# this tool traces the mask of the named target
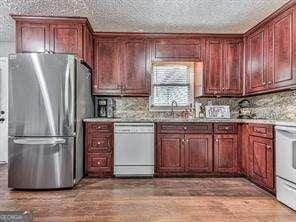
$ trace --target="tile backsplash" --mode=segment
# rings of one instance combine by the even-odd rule
[[[296,120],[296,90],[292,90],[294,91],[289,91],[249,97],[243,99],[248,99],[251,103],[251,108],[252,113],[256,114],[256,118],[267,118],[279,120]],[[170,117],[170,112],[153,112],[149,111],[149,98],[145,97],[113,97],[116,101],[115,117],[120,118],[161,118]],[[237,118],[239,109],[238,102],[243,98],[197,98],[196,100],[202,104],[206,104],[211,101],[213,105],[229,105],[231,112],[231,118]]]

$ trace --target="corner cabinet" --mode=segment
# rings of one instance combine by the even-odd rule
[[[23,52],[28,53],[35,52],[40,53],[48,51],[51,51],[55,53],[62,53],[73,54],[84,61],[92,68],[93,51],[92,48],[92,30],[86,18],[49,17],[41,17],[21,16],[13,15],[12,17],[16,22],[16,52],[21,53]]]
[[[214,95],[221,96],[242,95],[242,82],[243,60],[243,41],[240,39],[226,39],[214,38],[212,39],[207,39],[206,42],[205,74],[205,84],[204,91],[205,95],[209,96]]]
[[[148,96],[150,89],[150,82],[149,71],[147,67],[147,44],[146,39],[114,37],[96,37],[94,46],[95,56],[95,70],[93,78],[93,94],[98,95],[110,95],[133,96]]]
[[[259,185],[272,192],[274,192],[275,188],[274,183],[275,185],[274,172],[274,152],[273,127],[272,125],[254,124],[249,124],[248,127],[249,136],[248,134],[249,142],[248,140],[247,159],[246,157],[247,162],[246,167],[247,165],[247,175],[250,179],[250,180]]]
[[[268,27],[266,26],[261,28],[247,37],[246,42],[246,48],[245,52],[246,62],[246,75],[245,80],[246,94],[251,93],[250,94],[258,92],[267,90],[268,84],[267,85],[268,71],[268,44],[267,46],[268,38]]]

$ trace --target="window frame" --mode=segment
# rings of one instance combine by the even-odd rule
[[[182,84],[158,84],[154,84],[153,79],[154,78],[153,73],[153,67],[158,65],[159,66],[164,66],[179,65],[186,66],[190,68],[189,79],[190,77],[190,83],[188,84],[183,84],[185,86],[189,85],[189,89],[190,93],[189,98],[189,104],[185,106],[180,106],[178,105],[174,107],[174,110],[178,111],[182,111],[186,109],[187,108],[189,108],[190,104],[193,104],[194,102],[195,95],[194,94],[195,89],[194,88],[195,66],[195,62],[182,62],[178,61],[174,62],[156,61],[158,62],[152,62],[150,76],[151,74],[151,83],[150,85],[151,89],[151,93],[149,99],[149,111],[161,112],[162,111],[170,111],[171,109],[171,105],[163,106],[156,106],[153,104],[154,94],[154,87],[158,85],[159,86],[163,85],[164,86],[182,86]]]

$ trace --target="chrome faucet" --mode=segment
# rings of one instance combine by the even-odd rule
[[[175,106],[176,107],[177,107],[177,103],[174,99],[171,104],[171,115],[174,119],[175,115],[174,110],[174,104]]]

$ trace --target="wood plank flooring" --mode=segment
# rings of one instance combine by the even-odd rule
[[[183,222],[191,221],[206,222],[278,222],[296,222],[296,212],[288,208],[276,201],[274,197],[243,178],[190,178],[186,179],[182,178],[148,179],[83,179],[73,190],[47,191],[30,191],[12,191],[7,188],[7,166],[0,166],[0,210],[29,210],[33,215],[34,221],[61,221],[65,222],[82,221],[115,222]]]

